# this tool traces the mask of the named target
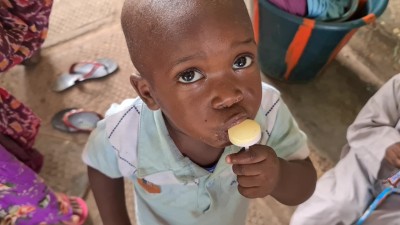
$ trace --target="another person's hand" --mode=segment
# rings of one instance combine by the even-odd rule
[[[399,169],[400,169],[400,143],[396,143],[388,147],[386,151],[385,156],[386,161],[390,163],[393,166]]]
[[[233,171],[237,176],[238,190],[242,195],[248,198],[261,198],[270,195],[274,190],[278,183],[280,176],[280,161],[273,149],[269,147],[261,145],[255,145],[250,147],[247,151],[242,150],[242,151],[227,156],[226,162],[233,165],[232,167]]]

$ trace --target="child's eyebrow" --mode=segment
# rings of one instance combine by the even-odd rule
[[[194,54],[186,56],[185,56],[181,58],[180,58],[173,63],[173,67],[174,66],[178,65],[187,61],[190,61],[191,59],[199,57],[203,55],[203,53],[199,52]]]
[[[191,60],[198,57],[202,56],[204,54],[201,52],[200,52],[180,58],[173,63],[173,67],[180,64]],[[255,43],[254,38],[251,37],[243,41],[232,42],[231,47],[232,48],[236,47],[240,45],[244,45],[252,43],[256,44]]]
[[[254,43],[255,45],[255,41],[254,38],[251,37],[243,41],[241,41],[233,42],[231,46],[232,47],[236,47],[240,45]]]

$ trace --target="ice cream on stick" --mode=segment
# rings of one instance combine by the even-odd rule
[[[259,124],[253,120],[247,119],[243,121],[243,122],[228,129],[228,133],[229,139],[231,142],[233,144],[240,147],[245,147],[246,150],[251,146],[259,142],[259,141],[261,137],[261,128]]]

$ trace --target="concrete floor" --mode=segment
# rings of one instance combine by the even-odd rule
[[[128,77],[132,68],[119,23],[119,13],[123,1],[90,0],[86,1],[74,0],[67,1],[55,0],[51,21],[49,36],[42,51],[42,61],[34,67],[17,66],[0,77],[0,84],[28,105],[42,118],[43,122],[36,146],[46,157],[45,166],[41,174],[56,191],[61,191],[80,196],[85,195],[87,184],[84,165],[80,160],[80,154],[87,138],[87,134],[67,134],[53,129],[50,123],[52,117],[57,111],[69,107],[79,107],[104,113],[110,104],[136,95],[129,84]],[[358,74],[349,69],[344,59],[332,63],[323,74],[313,81],[306,84],[288,84],[270,80],[263,75],[263,79],[277,87],[303,130],[307,133],[312,151],[311,156],[320,176],[337,161],[341,148],[345,142],[346,129],[354,119],[361,107],[373,93],[376,88],[364,83],[362,74]],[[60,74],[68,69],[71,64],[78,61],[95,59],[107,56],[117,61],[119,65],[118,72],[106,78],[82,83],[62,93],[56,93],[51,90],[51,86]],[[294,208],[281,205],[271,198],[265,198],[252,201],[247,224],[287,224]],[[91,220],[86,224],[102,225],[91,192],[87,197]],[[128,207],[133,213],[132,187],[127,182],[128,198]]]
[[[360,66],[354,69],[362,73],[361,78],[366,81],[379,86],[390,78],[395,74],[400,72],[400,1],[389,1],[388,6],[385,12],[378,18],[377,22],[369,26],[364,26],[357,32],[349,43],[345,51],[342,51],[342,56],[347,55],[351,55],[363,64],[364,69],[359,70]]]

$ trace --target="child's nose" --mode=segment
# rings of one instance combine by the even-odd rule
[[[243,94],[241,90],[238,86],[231,83],[227,81],[224,82],[224,83],[215,87],[213,91],[214,95],[211,102],[213,108],[218,109],[227,108],[243,100]]]

